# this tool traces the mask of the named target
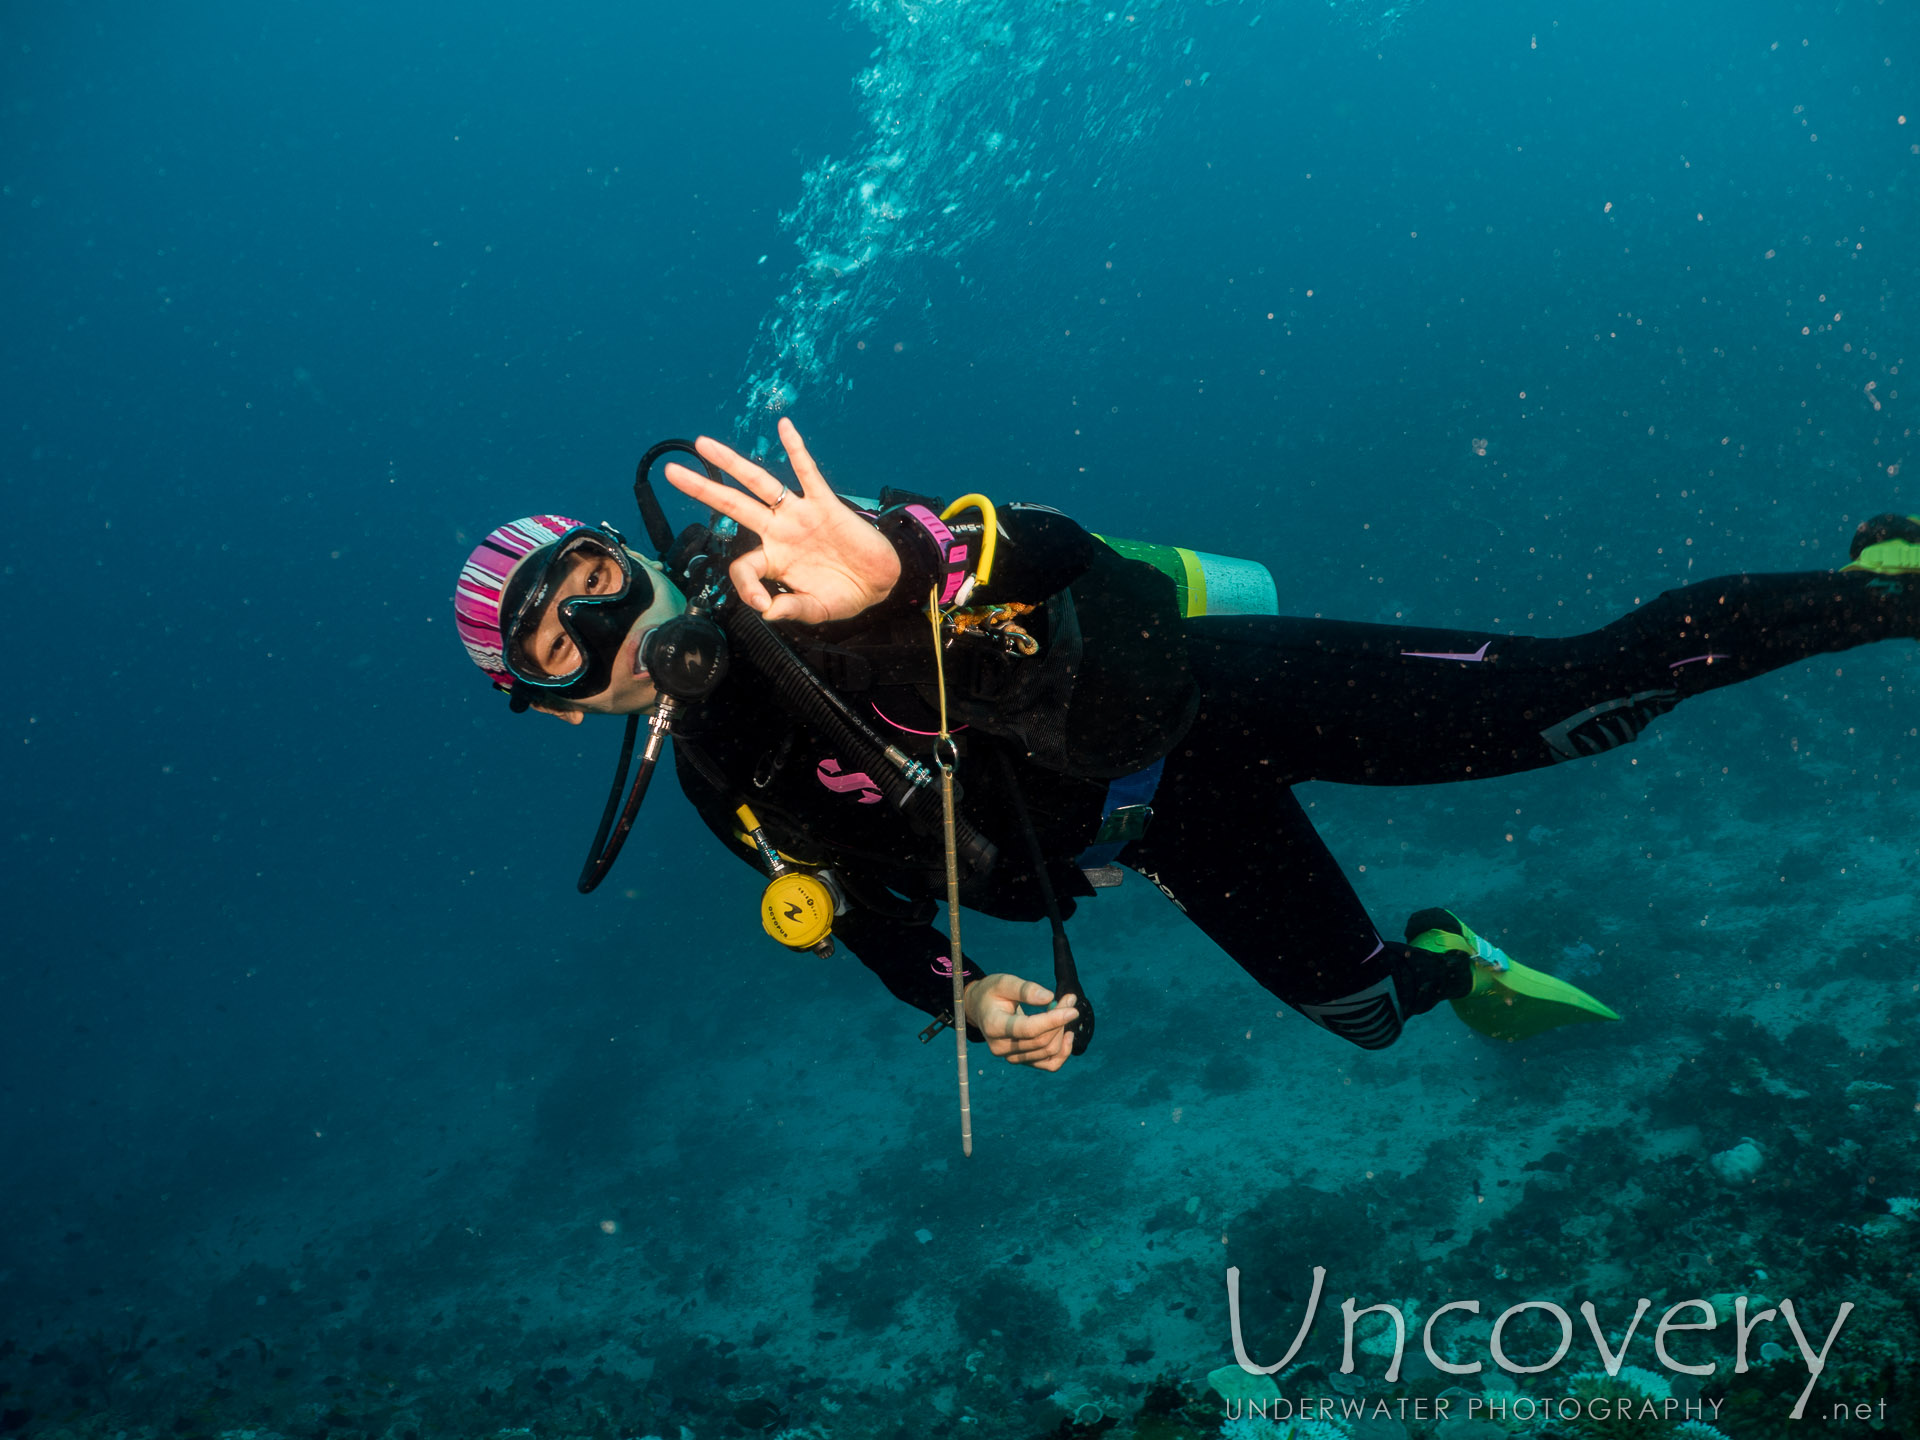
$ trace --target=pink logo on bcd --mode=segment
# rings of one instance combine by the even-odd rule
[[[821,760],[817,768],[817,778],[823,786],[836,793],[848,793],[859,792],[859,803],[866,804],[878,803],[883,797],[868,775],[862,772],[841,773],[840,763],[835,757]]]

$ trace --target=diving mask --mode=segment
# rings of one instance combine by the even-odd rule
[[[568,531],[526,557],[516,569],[501,600],[503,663],[518,682],[555,698],[582,699],[608,690],[620,651],[637,624],[656,608],[662,621],[678,610],[670,586],[656,585],[649,571],[628,553],[622,537],[611,526],[580,526]],[[549,640],[545,655],[535,650],[541,622],[556,593],[577,573],[580,588],[558,600],[557,618],[566,643]]]

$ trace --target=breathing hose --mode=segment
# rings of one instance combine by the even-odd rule
[[[809,669],[757,612],[737,601],[720,608],[717,617],[747,660],[771,682],[783,700],[824,738],[858,760],[878,789],[919,828],[934,834],[942,825],[942,801],[928,771],[875,733]],[[958,821],[956,837],[959,851],[975,875],[988,873],[997,859],[997,848],[964,819]]]

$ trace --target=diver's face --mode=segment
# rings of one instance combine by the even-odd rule
[[[648,567],[654,591],[653,602],[627,633],[614,659],[609,687],[596,695],[547,703],[534,702],[537,708],[575,719],[579,713],[624,714],[652,711],[658,698],[654,684],[639,660],[639,650],[646,633],[685,609],[685,601],[657,563],[633,554],[634,562]],[[560,605],[573,597],[606,594],[618,589],[623,577],[613,558],[584,551],[571,556],[568,567],[541,614],[527,651],[545,673],[562,676],[579,667],[583,660],[575,640],[560,622]]]

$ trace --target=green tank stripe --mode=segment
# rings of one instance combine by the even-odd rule
[[[1190,618],[1199,612],[1192,607],[1188,564],[1183,553],[1176,547],[1147,542],[1096,535],[1101,540],[1124,557],[1148,564],[1166,574],[1174,583],[1182,614]],[[1204,602],[1203,587],[1200,593]]]

